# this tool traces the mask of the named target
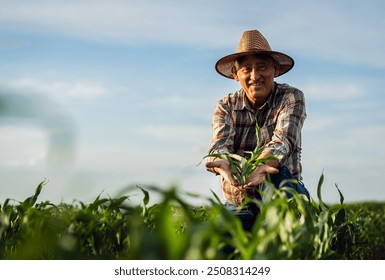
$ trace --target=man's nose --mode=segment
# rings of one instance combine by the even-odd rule
[[[253,80],[258,80],[260,78],[260,74],[256,67],[253,67],[251,72],[250,73],[250,78]]]

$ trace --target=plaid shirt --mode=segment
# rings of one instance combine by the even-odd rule
[[[266,151],[275,156],[281,156],[280,165],[285,165],[296,179],[302,180],[301,153],[301,130],[306,116],[304,94],[299,90],[286,84],[281,84],[275,83],[272,92],[263,106],[257,110],[252,108],[243,89],[236,92],[225,97],[219,101],[214,112],[212,125],[213,133],[213,137],[209,150],[209,154],[216,153],[234,153],[246,157],[245,151],[253,151],[256,146],[257,140],[255,128],[256,120],[261,130],[262,140]],[[221,187],[226,199],[229,203],[240,204],[239,191],[231,186],[226,186],[222,181]]]

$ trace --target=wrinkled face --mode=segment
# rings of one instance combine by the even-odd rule
[[[247,55],[237,60],[233,69],[233,76],[235,80],[239,82],[242,87],[245,91],[248,99],[253,106],[257,108],[261,107],[264,104],[272,90],[274,82],[274,78],[279,72],[278,66],[273,59],[267,56],[255,55]]]

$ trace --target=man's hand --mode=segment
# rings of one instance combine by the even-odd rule
[[[238,187],[239,183],[238,181],[233,178],[233,174],[231,170],[229,161],[221,159],[219,159],[211,162],[207,162],[206,164],[206,168],[212,168],[223,177],[223,179],[227,181],[233,186]]]
[[[254,188],[263,183],[264,179],[267,174],[275,174],[279,172],[279,170],[278,169],[267,164],[261,164],[254,170],[247,180],[245,186],[244,184],[244,188]]]

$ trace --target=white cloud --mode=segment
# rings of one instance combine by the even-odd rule
[[[88,98],[97,97],[105,95],[109,93],[109,89],[100,84],[94,82],[82,81],[68,82],[70,81],[44,81],[33,78],[21,78],[17,79],[14,79],[3,83],[9,88],[25,93],[31,92],[41,94],[47,95],[53,97],[64,98],[68,97],[73,98]]]
[[[100,40],[107,40],[123,42],[133,45],[144,42],[152,41],[172,43],[202,44],[218,46],[219,41],[214,40],[226,35],[226,31],[211,24],[217,21],[225,23],[227,13],[223,14],[223,10],[216,9],[225,4],[205,1],[186,2],[174,1],[124,1],[120,0],[108,1],[85,1],[36,1],[32,3],[28,1],[20,1],[16,3],[2,3],[2,21],[6,22],[27,24],[27,30],[37,30],[45,32],[58,32],[69,35]]]
[[[97,40],[117,42],[134,45],[157,42],[182,44],[205,48],[220,48],[235,49],[242,30],[258,28],[265,34],[274,49],[297,52],[338,61],[362,64],[384,68],[385,60],[383,50],[385,46],[385,36],[381,29],[385,24],[385,19],[381,12],[385,8],[383,1],[350,2],[312,1],[279,1],[259,3],[245,1],[242,6],[237,5],[236,10],[232,1],[128,1],[116,0],[108,1],[94,0],[70,1],[22,1],[2,3],[2,11],[0,25],[19,27],[25,32],[30,31],[47,32]]]
[[[356,99],[364,96],[365,93],[359,84],[339,82],[323,81],[319,81],[304,85],[300,88],[304,91],[306,97],[312,100],[330,100],[339,101]]]
[[[152,137],[155,140],[159,140],[186,145],[199,142],[199,139],[205,139],[209,132],[211,132],[209,127],[190,125],[176,125],[172,126],[162,125],[146,125],[138,132],[148,137]]]
[[[41,168],[45,163],[47,155],[47,140],[44,131],[30,126],[20,126],[2,125],[0,124],[0,144],[1,150],[0,167],[5,168]]]
[[[304,127],[303,128],[303,132],[304,134],[309,133],[309,134],[316,133],[321,133],[332,126],[336,123],[334,119],[335,118],[328,118],[322,115],[322,116],[317,115],[315,116],[310,113],[310,114],[305,121]]]
[[[374,67],[385,68],[384,58],[385,38],[382,28],[385,24],[385,19],[382,12],[385,7],[385,2],[378,0],[364,2],[360,1],[282,1],[276,4],[285,13],[280,13],[279,20],[268,20],[266,27],[274,43],[272,47],[285,47],[289,50],[306,55],[334,61],[342,61],[349,64],[361,64]]]

